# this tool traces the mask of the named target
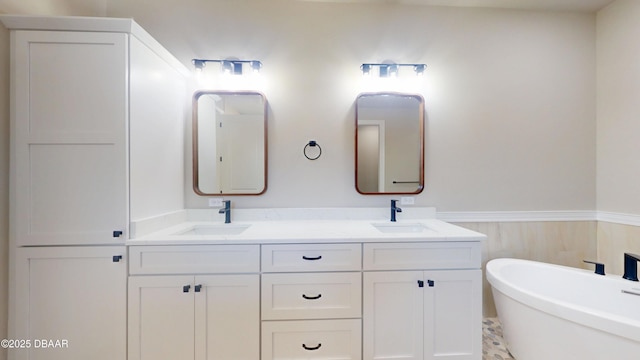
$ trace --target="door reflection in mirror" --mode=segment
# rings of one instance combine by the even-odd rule
[[[261,93],[253,92],[200,91],[195,93],[193,104],[193,190],[200,195],[260,195],[266,190],[267,156],[267,111],[266,98]]]

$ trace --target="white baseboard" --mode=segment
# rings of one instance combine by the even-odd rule
[[[493,211],[485,212],[481,211],[479,212],[437,212],[437,219],[449,222],[511,222],[562,221],[594,221],[598,220],[597,211]]]
[[[600,221],[613,223],[627,225],[636,226],[640,226],[640,215],[632,214],[628,214],[609,212],[599,211],[597,220]]]
[[[506,211],[452,212],[437,212],[437,219],[449,222],[457,223],[470,222],[532,222],[543,221],[547,222],[552,221],[598,221],[635,226],[640,226],[640,214],[629,214],[600,211],[583,211]]]

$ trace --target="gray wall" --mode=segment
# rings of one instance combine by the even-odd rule
[[[633,0],[618,0],[598,14],[597,49],[598,66],[597,71],[598,88],[597,117],[598,121],[597,148],[598,173],[597,180],[597,210],[640,215],[640,162],[637,157],[640,152],[640,109],[637,104],[640,93],[640,44],[637,40],[640,36],[640,2]]]
[[[595,206],[595,14],[454,8],[383,4],[262,1],[165,0],[151,13],[148,1],[109,0],[107,15],[134,18],[187,65],[191,58],[256,58],[264,62],[263,74],[269,84],[264,91],[270,103],[269,188],[264,196],[233,198],[236,207],[272,207],[377,206],[386,205],[388,197],[358,195],[354,188],[354,98],[364,89],[359,64],[389,59],[398,62],[423,62],[428,65],[423,87],[427,113],[426,190],[416,198],[416,205],[435,206],[442,211],[507,210],[593,210]],[[302,154],[302,147],[312,138],[322,145],[324,155],[317,161],[307,161]],[[195,197],[187,185],[187,207],[207,207],[206,199]]]

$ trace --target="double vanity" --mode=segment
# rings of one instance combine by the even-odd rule
[[[129,359],[179,358],[226,359],[480,359],[482,353],[481,330],[481,242],[483,235],[434,219],[433,209],[407,208],[396,223],[389,221],[387,208],[371,209],[297,209],[296,218],[286,218],[296,210],[237,210],[238,217],[247,219],[226,224],[221,221],[187,221],[128,241],[129,258],[128,319]],[[189,210],[186,218],[220,218],[213,210]],[[174,340],[179,337],[187,339],[179,344]]]
[[[49,360],[165,360],[414,359],[480,360],[482,356],[481,325],[481,242],[486,236],[437,220],[434,209],[406,206],[393,223],[383,197],[379,208],[241,209],[185,209],[185,192],[231,198],[241,190],[256,196],[266,191],[266,99],[263,95],[207,92],[196,98],[193,130],[203,130],[205,110],[216,112],[216,121],[232,121],[223,133],[193,133],[193,190],[185,185],[185,153],[190,135],[185,122],[186,68],[131,19],[30,17],[1,15],[0,19],[11,31],[11,168],[9,336],[14,341],[8,351],[10,360],[44,359]],[[367,160],[356,157],[356,190],[361,194],[418,194],[424,187],[424,117],[421,97],[388,94],[382,96],[366,94],[357,103],[356,111],[369,119],[379,100],[394,110],[391,119],[405,113],[411,124],[356,121],[357,149],[365,149],[365,132],[394,134],[417,133],[411,152],[411,169],[395,168],[401,161],[383,161],[382,148],[398,148],[392,138],[377,144]],[[243,125],[233,131],[251,132],[256,156],[250,169],[241,169],[245,183],[227,180],[238,176],[205,160],[219,157],[210,143],[224,142],[241,117]],[[242,156],[231,148],[225,158]],[[60,347],[35,346],[41,344],[67,344]],[[394,178],[380,169],[393,170]]]

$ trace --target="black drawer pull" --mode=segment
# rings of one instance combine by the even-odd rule
[[[118,238],[123,235],[123,231],[117,230],[113,231],[113,234],[112,234],[114,238]]]
[[[318,260],[322,259],[322,256],[312,257],[303,256],[301,257],[305,260],[315,261],[313,260]]]
[[[183,291],[184,293],[188,293],[190,290],[191,286],[189,285],[184,285],[183,287]]]
[[[196,285],[195,284],[194,291],[197,292],[201,292],[202,285],[200,284]]]
[[[309,351],[317,350],[321,347],[321,343],[318,343],[318,345],[314,347],[309,347],[305,345],[307,344],[302,344],[302,347],[306,350],[311,350]]]
[[[123,256],[121,255],[114,255],[112,258],[112,262],[120,262],[122,260]]]
[[[301,296],[305,299],[310,300],[315,300],[321,298],[321,297],[323,295],[319,294],[316,296],[308,296],[305,294],[304,294]]]

